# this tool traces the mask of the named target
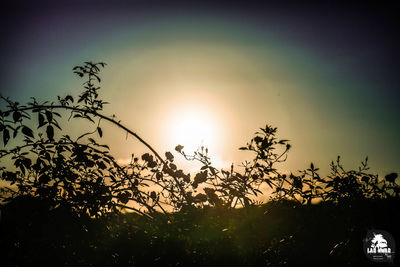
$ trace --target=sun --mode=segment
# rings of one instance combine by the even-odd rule
[[[179,144],[184,146],[184,151],[190,154],[197,150],[200,146],[209,147],[214,147],[217,142],[217,126],[214,119],[211,114],[205,110],[201,110],[185,109],[186,110],[181,110],[175,114],[171,124],[170,138],[169,138],[174,146]]]

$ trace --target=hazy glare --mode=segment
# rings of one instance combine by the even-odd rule
[[[71,68],[87,60],[108,62],[108,66],[102,73],[103,97],[111,103],[105,110],[105,114],[115,114],[126,125],[135,131],[160,152],[172,151],[179,142],[176,131],[192,117],[191,129],[197,132],[200,126],[207,136],[201,144],[209,146],[210,153],[220,167],[227,166],[233,161],[237,164],[249,155],[236,150],[248,141],[256,130],[267,123],[278,127],[280,137],[291,140],[293,148],[283,170],[295,170],[306,168],[311,160],[326,171],[330,161],[340,154],[349,168],[353,168],[368,155],[371,160],[373,169],[380,173],[398,171],[399,155],[399,140],[398,113],[394,113],[382,103],[380,88],[348,72],[336,61],[332,61],[305,43],[291,42],[284,32],[277,34],[274,24],[260,24],[231,16],[219,16],[215,14],[174,15],[132,16],[123,11],[105,16],[99,26],[81,14],[74,14],[82,20],[79,30],[72,27],[79,23],[72,21],[66,13],[62,17],[45,16],[28,27],[15,43],[18,64],[11,64],[9,71],[12,75],[2,83],[8,85],[2,94],[26,101],[29,96],[37,96],[42,100],[79,91],[80,81],[73,76]],[[125,140],[125,134],[111,128],[105,135],[104,140],[121,160],[129,158],[131,153],[144,152],[132,138]],[[196,140],[200,135],[193,135]],[[187,137],[183,142],[189,143]]]

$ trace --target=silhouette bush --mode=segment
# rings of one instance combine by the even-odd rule
[[[331,163],[331,173],[325,177],[321,176],[317,167],[312,162],[308,169],[287,175],[278,171],[277,165],[285,161],[291,146],[288,140],[276,138],[278,129],[266,124],[241,150],[251,151],[254,157],[240,165],[220,170],[214,167],[205,147],[201,147],[189,155],[180,144],[175,147],[176,152],[187,160],[200,162],[201,166],[197,173],[188,173],[178,167],[171,151],[162,156],[144,140],[115,117],[102,114],[103,108],[107,103],[100,96],[100,70],[107,64],[86,62],[72,70],[83,80],[83,92],[77,96],[58,97],[57,101],[40,103],[34,98],[24,105],[2,96],[3,107],[0,111],[0,132],[4,146],[0,151],[0,198],[2,202],[0,222],[1,237],[0,249],[8,253],[7,260],[13,265],[44,264],[51,262],[55,265],[145,265],[163,266],[170,265],[203,266],[217,263],[241,266],[280,265],[301,265],[298,261],[308,262],[316,257],[326,265],[359,264],[345,249],[359,253],[355,244],[361,240],[359,233],[353,228],[362,229],[381,224],[366,210],[371,208],[375,214],[380,214],[392,232],[397,233],[388,216],[398,203],[399,193],[396,172],[382,178],[369,172],[367,157],[357,170],[345,170],[339,158]],[[133,154],[129,164],[120,164],[110,152],[110,148],[101,142],[106,123],[134,137],[148,148],[149,152],[137,157]],[[66,131],[77,119],[86,122],[92,129],[74,136]],[[261,206],[256,197],[263,193],[260,189],[263,184],[272,189],[270,202]],[[365,214],[358,215],[352,213],[354,207]],[[307,251],[316,243],[321,244],[312,251]],[[121,213],[127,209],[134,213]]]
[[[0,98],[6,103],[6,109],[0,112],[0,129],[5,149],[10,142],[15,146],[0,151],[0,159],[10,158],[14,169],[4,165],[0,167],[1,179],[10,185],[2,188],[2,200],[9,200],[21,195],[29,195],[48,200],[53,206],[66,205],[79,214],[88,214],[92,216],[99,216],[108,212],[116,212],[119,207],[131,209],[145,215],[153,213],[156,209],[165,211],[166,205],[175,210],[190,206],[196,207],[211,206],[227,207],[246,206],[251,203],[250,196],[260,194],[258,187],[270,173],[277,172],[272,166],[289,150],[289,144],[281,155],[272,153],[275,145],[286,145],[286,140],[276,141],[274,137],[276,129],[266,126],[262,134],[253,139],[248,149],[260,152],[252,164],[246,162],[244,174],[237,172],[232,167],[230,171],[218,170],[212,166],[207,149],[203,147],[192,155],[185,154],[182,146],[178,145],[175,149],[187,159],[199,161],[204,166],[192,177],[174,164],[174,155],[166,151],[164,159],[139,136],[125,126],[113,116],[105,116],[101,112],[106,102],[99,97],[101,79],[99,75],[100,69],[106,64],[86,62],[83,66],[74,67],[74,73],[85,79],[84,90],[75,101],[73,96],[59,97],[57,101],[40,103],[34,98],[24,106],[5,97]],[[133,136],[149,148],[151,153],[145,153],[139,158],[134,156],[129,164],[121,166],[109,152],[109,147],[99,142],[103,134],[102,125],[105,121]],[[77,119],[85,121],[93,125],[93,131],[83,133],[74,139],[62,129],[62,123],[71,123]],[[151,185],[157,186],[161,190],[148,192],[144,190]],[[261,160],[266,166],[260,165]]]
[[[0,111],[0,130],[5,148],[8,143],[13,143],[13,147],[0,150],[0,159],[10,158],[14,168],[4,165],[0,167],[1,179],[10,185],[1,188],[3,200],[10,200],[17,196],[28,195],[47,200],[54,207],[61,205],[68,206],[78,214],[88,214],[92,216],[99,216],[109,212],[116,212],[120,208],[127,208],[148,216],[158,210],[165,211],[166,206],[170,206],[174,210],[179,210],[184,207],[197,207],[212,206],[228,208],[248,206],[255,203],[252,197],[263,193],[258,189],[264,182],[273,189],[273,199],[291,199],[310,204],[313,200],[338,201],[348,199],[399,197],[399,187],[395,182],[397,174],[388,174],[385,180],[368,173],[367,158],[358,170],[345,171],[340,162],[340,158],[331,163],[331,174],[323,179],[318,173],[318,169],[312,164],[298,175],[291,175],[280,174],[275,167],[277,163],[285,162],[290,146],[287,140],[278,140],[275,136],[278,129],[267,125],[259,130],[247,145],[239,149],[254,152],[255,156],[252,161],[243,163],[238,172],[232,165],[230,170],[218,170],[213,167],[206,148],[202,147],[192,155],[186,154],[181,145],[176,146],[175,150],[188,160],[199,161],[202,165],[201,170],[192,177],[174,164],[174,155],[166,151],[164,159],[144,140],[117,120],[115,116],[107,116],[101,113],[106,102],[100,98],[100,68],[105,67],[105,63],[86,62],[83,66],[73,68],[75,74],[87,80],[83,83],[84,90],[75,101],[73,96],[59,97],[57,101],[40,103],[34,98],[24,106],[5,97],[0,97],[6,103],[6,109]],[[110,153],[107,145],[100,143],[103,133],[102,126],[105,122],[117,127],[138,139],[151,151],[138,158],[133,156],[131,162],[124,166],[118,163]],[[93,125],[93,131],[85,132],[74,138],[62,131],[62,123],[71,123],[77,119],[85,121]],[[148,186],[159,187],[159,191],[145,191]]]

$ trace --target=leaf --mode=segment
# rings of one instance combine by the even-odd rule
[[[48,122],[51,123],[52,121],[53,115],[51,111],[47,110],[45,112]]]
[[[54,128],[50,125],[48,125],[46,131],[47,136],[49,140],[54,140]]]
[[[155,168],[157,166],[157,162],[155,161],[149,161],[147,164],[148,167],[151,168]]]
[[[102,129],[99,127],[97,127],[97,131],[100,137],[104,136],[103,135]]]
[[[23,164],[21,164],[20,163],[19,168],[21,171],[24,176],[25,174],[25,168]]]
[[[71,95],[67,95],[65,98],[66,101],[70,101],[69,100],[72,102],[74,102],[74,100],[72,96]]]
[[[38,128],[43,127],[41,126],[45,125],[45,119],[43,115],[44,114],[38,113],[38,118],[39,124]]]
[[[389,182],[394,183],[396,178],[398,177],[398,174],[396,173],[391,173],[387,175],[386,174],[385,179]]]
[[[14,129],[13,136],[14,140],[15,139],[18,133],[18,131],[21,126],[18,126],[18,127]]]
[[[27,158],[25,158],[22,162],[22,163],[25,167],[25,168],[29,169],[31,167],[32,163],[31,159]]]
[[[106,169],[106,165],[101,161],[98,161],[97,163],[98,167],[102,170]]]
[[[143,160],[147,162],[154,160],[153,159],[153,157],[148,153],[146,153],[142,155],[141,158]]]
[[[217,202],[218,201],[218,197],[215,193],[215,190],[211,188],[204,188],[204,190],[209,199],[213,201],[213,202]]]
[[[23,134],[32,138],[34,137],[33,131],[29,128],[27,126],[23,126],[22,131]]]
[[[185,147],[181,145],[177,145],[175,148],[176,151],[181,153],[183,148]]]
[[[10,134],[8,129],[4,129],[3,134],[3,142],[5,147],[8,142],[10,138]]]
[[[62,130],[60,126],[58,125],[57,121],[54,121],[53,125],[59,129],[60,130]]]
[[[174,175],[176,176],[174,177],[181,178],[182,178],[186,175],[182,172],[184,171],[180,169],[176,171]]]
[[[178,167],[174,164],[172,163],[169,165],[172,170],[176,170],[177,168]]]
[[[303,188],[303,184],[302,182],[298,177],[294,176],[293,177],[293,186],[299,189],[302,189]]]
[[[262,142],[263,138],[259,136],[256,136],[256,138],[255,136],[253,140],[257,143],[258,143]]]
[[[207,171],[202,171],[204,172],[197,173],[194,178],[193,186],[196,187],[198,186],[198,184],[202,183],[206,181],[207,181]]]
[[[84,118],[85,118],[94,123],[94,121],[90,116],[86,114]]]
[[[13,118],[14,122],[20,121],[19,120],[21,117],[21,113],[17,111],[16,110],[13,114]]]
[[[185,182],[190,183],[190,174],[186,174],[188,175],[183,175],[183,179]]]
[[[200,193],[195,196],[194,197],[195,202],[203,202],[207,201],[207,196],[204,194]]]
[[[173,161],[174,157],[172,153],[170,152],[166,152],[165,154],[166,158],[170,161]]]
[[[95,162],[86,158],[85,162],[86,166],[90,167],[90,168],[94,167],[95,163]]]
[[[121,203],[126,204],[129,200],[130,194],[127,193],[129,192],[121,192],[123,193],[119,193],[118,196],[119,200]]]

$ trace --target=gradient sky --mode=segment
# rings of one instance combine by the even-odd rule
[[[161,153],[174,148],[179,142],[180,127],[192,119],[207,128],[204,132],[212,137],[205,141],[219,167],[228,167],[230,162],[238,163],[250,155],[236,150],[249,140],[257,129],[267,123],[277,127],[279,137],[291,140],[293,148],[281,170],[295,170],[307,168],[311,160],[326,173],[330,161],[340,154],[346,167],[355,169],[368,154],[373,172],[383,175],[392,172],[400,172],[400,162],[399,61],[399,25],[396,16],[399,10],[391,6],[370,6],[363,4],[308,4],[303,6],[253,3],[247,4],[176,2],[135,1],[131,2],[75,1],[48,3],[40,1],[34,3],[2,6],[1,78],[0,85],[1,94],[23,102],[34,96],[41,100],[56,99],[56,95],[79,94],[82,81],[73,75],[71,69],[85,61],[103,61],[109,63],[102,73],[103,98],[111,102],[104,114],[116,114],[120,120],[150,143]],[[125,140],[125,134],[112,129],[105,133],[104,142],[110,144],[115,155],[122,160],[144,150],[132,139]]]

